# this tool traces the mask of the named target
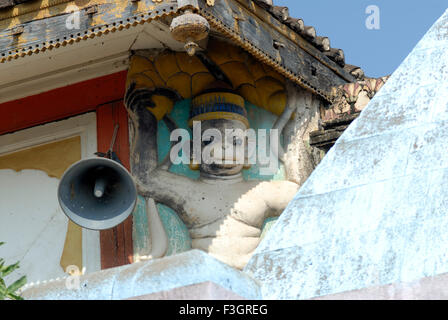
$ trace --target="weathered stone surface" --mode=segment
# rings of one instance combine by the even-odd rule
[[[0,9],[7,8],[13,6],[15,4],[13,0],[1,0],[0,3]]]
[[[319,150],[310,146],[310,133],[318,129],[319,117],[319,110],[323,105],[323,101],[311,93],[301,89],[297,89],[297,96],[295,100],[291,102],[297,106],[294,115],[294,120],[289,122],[285,127],[283,133],[285,138],[286,152],[284,159],[286,177],[288,181],[296,182],[300,187],[308,178],[322,159],[322,156]]]
[[[246,300],[233,292],[211,282],[202,283],[186,286],[164,291],[159,292],[148,295],[141,296],[129,299],[130,300]]]
[[[320,117],[321,115],[319,130],[310,133],[310,145],[321,149],[325,152],[332,148],[337,140],[351,123],[355,119],[359,116],[360,112],[367,106],[370,101],[386,83],[390,76],[379,78],[365,78],[356,82],[335,87],[332,90],[333,101],[331,106],[324,106],[320,108]]]
[[[202,251],[194,250],[181,254],[161,259],[138,263],[81,276],[79,289],[71,290],[66,287],[66,279],[48,282],[24,288],[23,297],[28,300],[117,300],[134,298],[206,282],[211,282],[223,288],[232,292],[237,296],[248,299],[260,299],[260,289],[257,282],[241,272],[218,261]]]
[[[448,300],[448,274],[444,274],[436,276],[424,278],[413,282],[396,283],[383,286],[378,286],[372,287],[326,296],[315,298],[315,300],[373,300],[377,299],[386,300]]]
[[[305,299],[398,282],[408,282],[448,272],[448,217],[448,128],[448,10],[436,23],[349,128],[344,133],[311,176],[258,248],[245,270],[249,274],[261,281],[263,298],[272,299]]]

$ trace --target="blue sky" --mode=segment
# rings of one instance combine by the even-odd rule
[[[310,25],[316,28],[318,35],[330,37],[331,47],[344,49],[346,57],[346,62],[350,64],[360,66],[369,77],[378,77],[391,74],[400,64],[432,25],[445,11],[448,7],[448,0],[355,0],[274,0],[275,5],[289,7],[291,17],[302,18],[306,25]],[[371,5],[375,5],[379,8],[380,30],[369,30],[366,26],[366,20],[370,15],[366,13],[366,8]]]

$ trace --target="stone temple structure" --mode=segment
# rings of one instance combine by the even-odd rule
[[[263,297],[274,299],[305,299],[351,291],[355,292],[333,296],[335,298],[447,298],[446,290],[441,288],[447,272],[448,244],[447,226],[448,180],[447,163],[448,132],[446,128],[448,109],[448,10],[427,33],[360,115],[343,134],[300,190],[271,232],[258,248],[245,271],[263,283]]]
[[[7,242],[0,249],[0,257],[21,265],[15,276],[28,276],[29,283],[18,293],[28,299],[280,299],[443,297],[448,239],[445,233],[446,120],[448,95],[448,12],[443,15],[391,77],[367,78],[361,68],[347,64],[342,50],[330,46],[330,39],[317,34],[316,29],[289,15],[288,8],[276,6],[269,0],[0,0],[0,242]],[[91,230],[64,215],[61,201],[76,199],[78,215],[102,224],[97,212],[115,212],[120,201],[100,202],[113,194],[119,201],[131,193],[110,191],[121,183],[106,184],[93,203],[78,202],[81,193],[93,196],[89,175],[79,173],[62,198],[57,185],[74,163],[103,157],[120,162],[136,187],[135,202],[125,220],[111,228]],[[252,142],[243,130],[278,132],[267,144],[256,140],[257,155],[269,155],[267,174],[265,161],[249,162],[250,154],[242,153],[242,163],[224,151]],[[195,147],[212,150],[212,162],[199,162]],[[5,280],[9,283],[14,280],[12,273]],[[281,148],[273,152],[277,141]]]

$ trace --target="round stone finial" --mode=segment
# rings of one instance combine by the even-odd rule
[[[210,30],[210,26],[207,20],[203,17],[190,11],[186,11],[183,15],[174,18],[171,24],[170,29],[172,37],[177,41],[185,43],[185,48],[188,54],[192,57],[196,52],[198,46],[197,42],[204,39],[208,36]]]

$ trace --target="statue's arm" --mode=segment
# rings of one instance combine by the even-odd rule
[[[140,194],[145,197],[154,199],[158,203],[163,204],[171,208],[184,218],[187,219],[187,215],[186,208],[200,186],[200,184],[194,180],[170,172],[160,167],[158,161],[158,150],[157,141],[158,121],[154,115],[147,109],[154,105],[151,98],[153,93],[145,89],[135,89],[132,84],[127,93],[125,99],[125,104],[129,115],[131,131],[131,153],[130,160],[132,173]]]
[[[165,205],[182,215],[187,215],[186,209],[185,209],[190,201],[194,196],[194,192],[198,187],[198,183],[195,181],[186,177],[182,176],[161,169],[157,169],[152,171],[148,179],[147,183],[144,184],[137,180],[136,183],[140,194],[146,197],[152,198],[157,202]]]
[[[152,103],[150,92],[144,89],[136,90],[131,86],[126,93],[125,104],[128,112],[130,123],[130,164],[132,174],[139,183],[143,184],[147,184],[153,171],[158,167],[158,153],[157,140],[158,122],[155,116],[147,109]]]
[[[293,199],[297,193],[299,189],[299,185],[293,182],[287,181],[273,181],[266,183],[262,184],[261,190],[259,190],[263,196],[264,201],[269,210],[267,210],[265,218],[268,218],[274,216],[278,216],[285,210],[288,205]]]
[[[261,228],[266,218],[279,216],[294,197],[299,188],[297,184],[287,181],[266,181],[260,183],[239,198],[232,212],[232,217],[237,220],[258,228]]]

